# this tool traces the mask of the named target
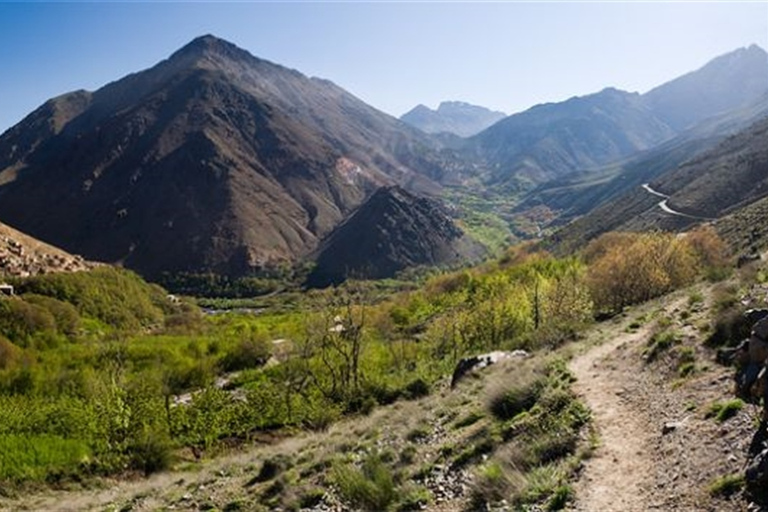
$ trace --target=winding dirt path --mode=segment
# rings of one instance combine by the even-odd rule
[[[630,334],[624,333],[572,360],[570,367],[577,379],[574,389],[592,411],[599,441],[599,445],[591,458],[587,460],[579,480],[575,485],[576,501],[571,510],[589,512],[622,512],[648,510],[643,491],[644,484],[652,480],[651,440],[647,426],[622,398],[627,371],[612,363],[609,356],[621,347],[628,344],[633,345],[649,334],[646,329]]]

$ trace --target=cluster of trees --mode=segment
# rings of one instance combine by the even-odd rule
[[[711,226],[703,226],[684,235],[660,232],[644,233],[607,233],[589,244],[582,255],[589,269],[588,275],[590,291],[598,311],[613,314],[620,312],[624,307],[651,299],[690,284],[701,275],[713,278],[721,277],[728,264],[728,255],[726,247]]]

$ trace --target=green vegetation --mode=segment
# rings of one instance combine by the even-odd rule
[[[743,474],[731,474],[719,478],[710,484],[708,488],[710,495],[715,496],[729,497],[743,489],[745,484],[745,479]]]
[[[722,423],[735,416],[738,412],[742,410],[745,404],[742,400],[737,398],[726,401],[720,401],[712,403],[709,407],[704,417],[710,418],[714,417],[717,421]]]
[[[420,286],[392,281],[376,283],[352,282],[335,289],[287,295],[282,303],[256,314],[232,312],[206,316],[190,299],[179,300],[127,271],[103,267],[91,271],[11,280],[20,295],[0,301],[0,484],[30,484],[134,472],[146,474],[172,467],[181,457],[208,457],[236,442],[247,442],[256,433],[270,430],[324,429],[345,415],[368,414],[378,405],[428,396],[463,356],[493,350],[549,351],[576,337],[594,316],[594,297],[600,297],[593,269],[577,257],[556,258],[523,246],[508,250],[499,260],[471,269],[422,277]],[[561,362],[543,366],[518,368],[519,376],[489,397],[485,410],[459,417],[444,413],[444,424],[454,422],[452,429],[475,436],[464,445],[446,445],[438,456],[455,468],[489,458],[478,487],[478,500],[490,501],[500,487],[516,503],[559,504],[568,497],[567,481],[572,471],[579,431],[589,415],[569,392],[570,379]],[[416,449],[380,454],[366,462],[336,461],[334,475],[347,500],[363,507],[392,507],[423,502],[424,492],[404,480],[397,465],[416,458]],[[296,476],[281,460],[263,466],[263,505],[269,507]],[[416,426],[408,439],[415,444],[430,434],[429,428]],[[666,342],[660,337],[654,342],[659,352]],[[237,286],[214,280],[216,286]],[[296,499],[317,500],[316,494]],[[602,242],[606,255],[611,241]],[[591,262],[601,261],[593,250]],[[359,483],[365,477],[372,487]]]
[[[333,481],[338,487],[342,496],[350,503],[357,507],[372,511],[383,511],[389,509],[398,497],[395,478],[390,468],[381,459],[378,454],[367,455],[360,468],[347,463],[340,464],[335,467],[333,473]]]
[[[584,454],[576,451],[581,429],[589,420],[589,411],[576,398],[570,389],[571,376],[562,360],[555,360],[546,364],[515,368],[515,377],[512,383],[490,391],[487,408],[496,420],[494,428],[498,430],[499,436],[485,453],[492,453],[489,461],[478,469],[472,495],[474,507],[485,508],[504,500],[521,509],[534,504],[544,504],[548,510],[562,509],[572,494],[568,483]]]
[[[678,334],[672,331],[660,331],[651,336],[644,351],[644,354],[646,361],[651,362],[655,360],[663,353],[680,342]]]

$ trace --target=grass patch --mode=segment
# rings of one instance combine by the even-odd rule
[[[419,425],[419,426],[409,431],[406,435],[406,440],[413,442],[423,442],[428,438],[432,431],[429,425]]]
[[[51,435],[0,435],[0,480],[15,481],[29,480],[34,481],[43,481],[54,476],[76,474],[88,460],[90,452],[85,442],[77,440],[67,439]]]
[[[481,412],[473,411],[468,414],[455,422],[454,426],[457,430],[474,424],[486,416]]]
[[[685,378],[691,375],[696,372],[696,367],[695,363],[691,362],[687,362],[682,364],[678,367],[678,374],[681,378]]]
[[[655,334],[650,338],[644,351],[644,356],[647,362],[655,361],[660,355],[669,349],[680,341],[676,333],[672,331],[662,331]]]
[[[350,464],[337,465],[333,471],[333,481],[337,486],[342,497],[352,505],[370,511],[380,511],[387,510],[396,501],[398,496],[397,487],[394,476],[390,468],[376,455],[369,455],[363,462],[362,466],[358,468]]]
[[[706,418],[714,418],[719,422],[724,422],[733,417],[744,408],[744,402],[740,399],[733,399],[728,401],[720,402],[720,401],[712,403],[709,407],[705,415]]]
[[[708,487],[708,491],[711,496],[724,497],[728,497],[737,493],[743,489],[745,485],[745,477],[741,474],[730,474],[719,478],[712,482]]]

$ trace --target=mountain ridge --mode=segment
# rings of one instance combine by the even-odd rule
[[[163,272],[206,271],[241,274],[295,261],[313,251],[319,241],[380,186],[398,184],[418,193],[436,194],[454,159],[424,134],[369,106],[327,80],[314,79],[256,57],[210,35],[199,38],[151,68],[110,83],[93,93],[77,92],[53,98],[0,138],[0,150],[8,157],[0,159],[0,219],[31,234],[96,260],[120,263],[151,277]],[[57,201],[51,201],[50,192],[57,191]]]

